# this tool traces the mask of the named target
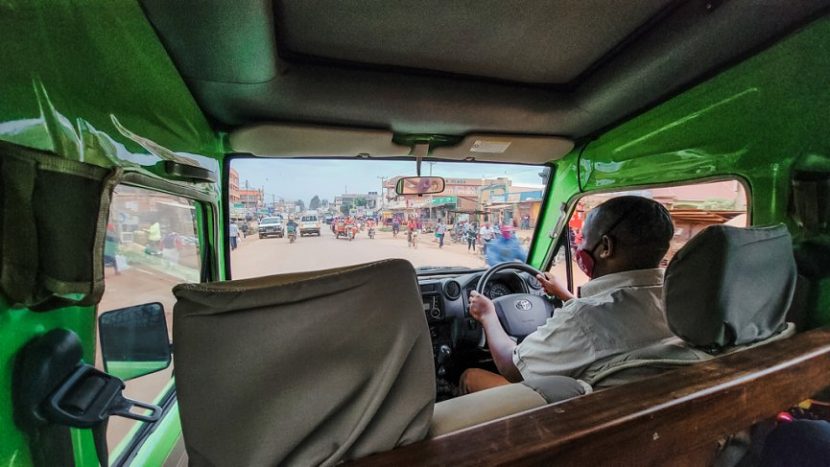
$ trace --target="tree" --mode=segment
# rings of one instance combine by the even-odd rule
[[[350,211],[352,207],[350,204],[343,204],[342,206],[341,204],[340,210],[343,215],[346,216],[350,215]]]
[[[314,195],[310,201],[309,205],[309,209],[312,210],[317,210],[320,206],[320,198],[316,195]]]
[[[295,203],[295,205],[299,207],[300,211],[304,211],[305,209],[305,205],[303,201],[301,200],[297,200]]]

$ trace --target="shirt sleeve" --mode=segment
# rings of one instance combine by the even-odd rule
[[[535,331],[526,337],[524,341],[514,349],[513,361],[525,380],[535,377],[557,375],[576,377],[595,360],[595,350],[590,337],[578,317],[580,305],[578,301],[572,300],[561,309],[556,311],[553,317]]]

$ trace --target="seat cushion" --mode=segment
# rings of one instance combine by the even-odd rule
[[[583,382],[563,376],[549,376],[529,382],[515,383],[488,389],[447,400],[436,404],[428,437],[435,437],[505,417],[553,403],[571,399],[591,392],[591,387]]]

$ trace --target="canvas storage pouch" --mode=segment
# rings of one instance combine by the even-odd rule
[[[103,246],[112,191],[121,171],[108,169],[62,158],[52,154],[0,141],[0,265],[0,292],[11,305],[40,311],[73,305],[89,306],[98,303],[103,292]]]

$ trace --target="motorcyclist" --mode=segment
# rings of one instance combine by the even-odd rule
[[[401,227],[400,219],[396,216],[395,216],[392,221],[392,227],[393,237],[396,237],[397,235],[400,231],[400,225]]]
[[[368,218],[366,222],[367,231],[370,238],[374,238],[375,224],[375,220],[372,218]]]
[[[290,217],[286,225],[288,236],[292,235],[292,234],[296,236],[298,225],[296,221],[295,221],[293,217]]]
[[[512,261],[518,261],[525,262],[528,253],[522,248],[514,234],[514,228],[508,224],[503,224],[500,228],[501,236],[487,245],[486,256],[486,262],[488,266],[491,266],[505,262]]]

